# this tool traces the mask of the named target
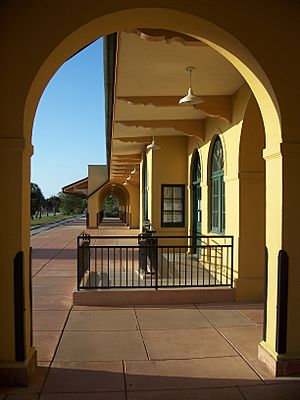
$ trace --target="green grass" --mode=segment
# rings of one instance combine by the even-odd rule
[[[52,216],[48,216],[44,214],[45,215],[42,215],[41,219],[37,218],[35,218],[32,220],[31,221],[31,227],[41,225],[62,220],[66,218],[71,217],[71,215],[57,214],[56,216],[50,215]]]

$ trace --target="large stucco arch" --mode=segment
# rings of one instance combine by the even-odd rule
[[[271,83],[258,60],[239,40],[238,34],[236,38],[221,27],[217,25],[212,17],[208,19],[188,13],[169,8],[129,8],[97,17],[98,12],[92,19],[79,28],[75,26],[69,26],[70,32],[66,33],[53,43],[55,47],[48,49],[48,54],[45,54],[43,59],[39,60],[40,65],[35,66],[36,70],[32,71],[35,75],[31,77],[30,87],[25,99],[23,132],[28,144],[30,141],[33,121],[38,102],[48,82],[61,65],[70,57],[84,47],[100,37],[116,31],[136,28],[142,26],[146,28],[163,28],[181,32],[200,39],[220,53],[232,63],[245,79],[253,92],[261,109],[265,125],[266,137],[272,147],[281,142],[281,134],[279,106]]]
[[[268,325],[266,343],[274,351],[276,338],[276,270],[278,250],[284,248],[289,254],[291,271],[290,276],[290,301],[288,325],[288,353],[299,354],[299,342],[294,333],[297,329],[297,284],[299,280],[298,264],[297,237],[293,230],[300,220],[300,212],[291,174],[300,166],[300,143],[297,130],[298,122],[298,104],[300,60],[295,41],[299,34],[298,18],[300,5],[293,1],[277,2],[253,0],[245,2],[228,1],[218,3],[217,8],[214,2],[192,2],[188,5],[181,1],[153,0],[149,9],[149,0],[129,0],[125,2],[98,2],[45,0],[41,6],[39,0],[33,0],[29,6],[23,6],[17,1],[3,1],[1,5],[1,45],[2,57],[0,81],[2,104],[0,111],[1,159],[2,185],[12,201],[2,201],[3,223],[7,229],[1,234],[1,260],[4,265],[0,293],[8,294],[0,304],[0,326],[6,326],[5,336],[0,344],[0,359],[15,366],[13,301],[12,290],[13,275],[11,265],[16,254],[20,251],[24,251],[25,271],[29,272],[29,195],[31,136],[33,120],[40,96],[50,79],[63,62],[83,47],[99,37],[115,31],[140,27],[169,29],[185,33],[201,39],[225,56],[242,74],[255,96],[263,117],[266,140],[264,156],[267,161],[266,172],[267,229],[266,234],[269,253],[270,285],[268,307]],[[17,368],[26,368],[34,352],[30,343],[30,312],[26,311],[26,362]],[[29,279],[27,273],[25,284],[25,307],[29,311]]]

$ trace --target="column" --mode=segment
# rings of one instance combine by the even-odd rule
[[[288,376],[300,373],[300,342],[299,338],[300,326],[299,310],[300,302],[300,278],[299,229],[300,219],[298,173],[300,169],[300,143],[293,143],[283,142],[278,151],[269,148],[263,152],[266,162],[266,229],[267,263],[266,308],[264,338],[259,347],[259,359],[265,362],[276,376]]]
[[[31,374],[36,370],[36,350],[32,347],[31,336],[31,310],[30,291],[31,275],[29,258],[30,238],[30,158],[32,154],[32,146],[26,144],[23,138],[12,138],[0,137],[0,162],[2,194],[0,198],[1,220],[2,228],[0,232],[0,269],[1,273],[0,286],[0,324],[1,328],[0,347],[0,382],[6,385],[27,385]]]

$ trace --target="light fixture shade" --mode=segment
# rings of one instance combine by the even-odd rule
[[[122,184],[124,185],[128,185],[130,183],[126,181]]]
[[[131,179],[131,175],[129,175],[126,179],[126,181],[130,181]]]
[[[178,103],[178,104],[183,105],[194,105],[199,104],[204,102],[203,98],[199,96],[194,95],[191,87],[189,87],[187,95],[180,99]]]

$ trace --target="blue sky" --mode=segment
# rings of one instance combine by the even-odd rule
[[[103,65],[102,39],[99,39],[72,58],[64,63],[49,82],[41,98],[36,112],[33,129],[33,144],[35,149],[31,164],[31,181],[39,185],[45,197],[58,193],[62,187],[87,176],[87,164],[106,164],[105,139]]]

